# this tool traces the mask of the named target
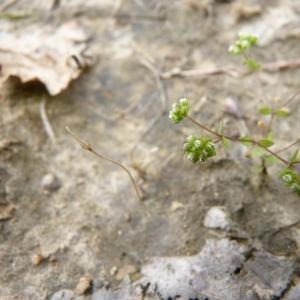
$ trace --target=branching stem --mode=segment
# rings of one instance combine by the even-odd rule
[[[254,144],[252,145],[256,145],[262,148],[285,164],[291,167],[300,171],[300,169],[291,164],[286,160],[281,157],[274,152],[269,149],[261,144],[260,142],[254,140],[248,139],[233,138],[233,137],[223,135],[218,133],[211,130],[199,123],[189,116],[187,115],[186,117],[194,123],[203,129],[220,138],[220,139],[225,138],[232,141],[243,142],[249,142]]]

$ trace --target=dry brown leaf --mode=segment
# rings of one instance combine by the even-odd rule
[[[63,24],[57,28],[51,27],[51,25],[41,24],[33,24],[24,28],[15,29],[8,25],[3,27],[0,33],[0,62],[2,69],[0,76],[0,88],[10,76],[18,76],[22,82],[37,80],[44,83],[50,95],[56,95],[66,88],[73,79],[78,78],[81,73],[83,68],[91,65],[94,61],[93,57],[89,50],[88,43],[90,36],[77,21],[72,21]]]

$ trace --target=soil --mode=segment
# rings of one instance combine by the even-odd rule
[[[207,135],[187,119],[174,126],[168,117],[171,106],[183,96],[191,101],[190,113],[193,118],[215,130],[223,118],[225,134],[233,136],[246,135],[247,129],[254,138],[261,135],[256,121],[263,119],[267,123],[268,117],[258,116],[257,107],[274,103],[273,99],[278,96],[284,101],[296,93],[300,85],[300,68],[287,68],[237,76],[224,73],[190,76],[154,77],[175,68],[204,70],[227,66],[241,66],[241,57],[229,55],[227,50],[241,31],[256,32],[261,40],[253,52],[258,62],[266,63],[298,59],[299,52],[300,4],[293,0],[260,1],[200,1],[196,0],[176,1],[118,1],[89,1],[59,1],[52,11],[40,4],[18,1],[8,9],[26,12],[33,6],[34,22],[56,26],[67,20],[76,20],[91,32],[90,46],[97,60],[93,66],[87,69],[59,95],[50,97],[45,87],[36,81],[24,84],[12,77],[2,88],[0,139],[0,299],[171,299],[300,299],[299,275],[300,217],[300,201],[296,194],[284,188],[284,183],[278,179],[278,172],[286,166],[280,164],[270,167],[267,175],[256,175],[251,172],[252,161],[244,158],[245,146],[233,143],[231,152],[217,143],[217,156],[204,163],[191,164],[183,155],[182,145],[189,134]],[[280,150],[299,138],[299,98],[289,104],[290,114],[288,118],[278,118],[274,120],[275,146],[271,149]],[[66,125],[83,141],[89,140],[94,150],[123,164],[130,169],[143,195],[143,202],[137,199],[129,178],[124,170],[85,151],[67,132]],[[210,256],[219,260],[210,271],[206,286],[199,286],[198,272],[185,274],[182,265],[189,261],[203,269]],[[225,212],[229,225],[223,229],[204,227],[206,213],[215,206]],[[186,279],[179,280],[181,289],[175,291],[176,286],[163,271],[170,259],[175,262],[172,281],[176,279],[175,273],[198,282],[197,289]],[[55,142],[47,133],[40,113],[42,100],[55,137]],[[236,103],[241,117],[237,118],[223,107],[229,97]],[[230,282],[240,291],[234,293],[220,289]],[[240,259],[230,261],[226,270],[220,270],[217,265],[227,265],[227,258],[234,254]],[[295,147],[287,150],[283,155],[286,160],[294,153]],[[32,22],[20,19],[11,22]]]

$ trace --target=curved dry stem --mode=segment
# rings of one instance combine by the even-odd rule
[[[134,180],[133,177],[129,171],[125,166],[118,162],[114,160],[100,154],[93,150],[88,140],[86,143],[85,143],[80,140],[70,129],[66,126],[67,131],[71,134],[74,139],[80,144],[82,148],[91,152],[97,156],[112,163],[117,165],[123,169],[128,175],[134,188],[136,194],[140,202],[143,204],[141,197],[139,193],[137,185]]]
[[[299,142],[300,142],[300,139],[298,139],[298,140],[294,142],[288,146],[278,151],[276,151],[276,155],[277,154],[286,150],[290,148]]]

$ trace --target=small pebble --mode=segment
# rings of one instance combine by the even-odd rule
[[[45,175],[44,176],[42,179],[41,184],[43,188],[44,189],[49,191],[53,191],[57,190],[60,186],[60,184],[57,178],[54,174],[49,173]]]
[[[125,219],[128,223],[129,222],[131,221],[131,215],[129,213],[125,213]]]
[[[91,287],[92,283],[92,278],[88,277],[84,277],[82,278],[81,278],[79,283],[77,285],[75,289],[75,293],[78,295],[82,295],[86,294]]]
[[[171,204],[170,210],[173,212],[174,212],[179,209],[183,207],[184,206],[183,203],[177,201],[173,201]]]
[[[32,263],[37,266],[38,265],[43,261],[43,256],[39,254],[34,254],[31,258]]]
[[[253,288],[255,292],[259,297],[259,299],[266,300],[270,300],[274,299],[274,294],[273,290],[269,289],[264,289],[260,287],[260,286],[256,284]]]
[[[204,221],[204,226],[208,228],[218,228],[225,229],[229,227],[229,224],[226,213],[221,209],[217,207],[212,207],[206,214]]]
[[[133,265],[126,265],[124,266],[118,270],[118,272],[116,276],[116,279],[118,280],[122,280],[126,277],[125,276],[133,274],[137,272],[137,270],[135,266]]]
[[[115,276],[117,274],[118,270],[117,266],[115,266],[111,268],[110,273],[111,276]]]

